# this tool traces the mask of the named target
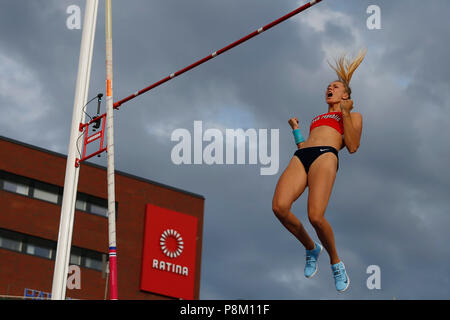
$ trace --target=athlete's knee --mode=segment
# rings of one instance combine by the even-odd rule
[[[286,217],[289,213],[291,206],[290,204],[274,199],[272,203],[272,210],[276,217],[280,219],[282,219]]]
[[[321,215],[314,214],[310,214],[309,213],[308,218],[312,226],[316,229],[322,229],[324,225],[326,222],[325,218]]]

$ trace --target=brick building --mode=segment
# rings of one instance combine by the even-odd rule
[[[116,211],[118,267],[118,285],[119,299],[199,299],[204,200],[202,196],[125,173],[116,171]],[[47,297],[51,292],[58,234],[66,163],[67,156],[0,136],[0,295]],[[105,270],[108,248],[106,167],[83,162],[80,172],[73,233],[70,265],[78,266],[81,288],[66,289],[66,297],[76,299],[104,299],[107,281]]]

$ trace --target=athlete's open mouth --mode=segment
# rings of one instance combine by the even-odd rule
[[[330,91],[327,96],[328,97],[332,97],[333,95],[332,91],[331,93]]]

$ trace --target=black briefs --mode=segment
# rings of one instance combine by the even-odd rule
[[[310,147],[299,149],[296,151],[294,155],[297,156],[302,163],[306,171],[307,174],[308,172],[310,167],[315,160],[321,155],[325,153],[330,152],[334,153],[338,159],[337,169],[338,171],[339,165],[339,159],[338,152],[334,147],[328,146],[316,146],[314,147]]]

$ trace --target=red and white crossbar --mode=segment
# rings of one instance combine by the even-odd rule
[[[229,50],[268,30],[290,18],[300,13],[318,3],[323,0],[313,0],[280,18],[260,28],[246,36],[213,53],[202,59],[176,72],[171,74],[165,78],[123,99],[114,103],[113,107],[117,109],[123,104],[151,90],[176,77],[204,63]]]

